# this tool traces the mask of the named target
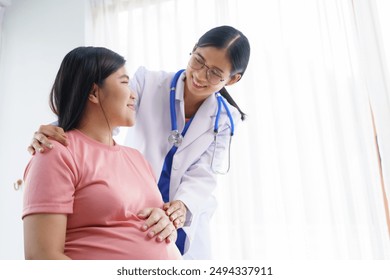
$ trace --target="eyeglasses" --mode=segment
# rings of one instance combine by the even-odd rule
[[[196,53],[192,53],[192,55],[189,62],[189,66],[193,69],[196,70],[200,70],[206,67],[206,77],[209,83],[216,85],[219,83],[225,81],[222,77],[222,75],[218,69],[207,66],[204,60],[200,55]]]

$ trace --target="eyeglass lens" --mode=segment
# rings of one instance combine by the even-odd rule
[[[206,73],[207,80],[212,84],[216,84],[215,85],[223,81],[222,76],[220,75],[218,70],[214,68],[211,68],[205,64],[205,62],[198,54],[194,53],[191,58],[190,61],[190,67],[194,69],[195,70],[199,70],[205,67],[207,68]]]

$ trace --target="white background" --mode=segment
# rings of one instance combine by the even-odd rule
[[[70,50],[85,43],[86,34],[85,25],[86,6],[85,1],[75,0],[41,0],[37,1],[25,0],[14,0],[7,9],[3,24],[2,47],[0,57],[0,129],[1,133],[0,152],[0,259],[23,259],[23,230],[21,217],[22,197],[24,192],[14,190],[13,182],[23,178],[24,168],[30,157],[26,149],[32,137],[33,132],[38,129],[39,125],[47,123],[55,119],[48,106],[48,99],[50,88],[63,57]]]
[[[0,259],[23,259],[23,233],[22,222],[20,218],[23,192],[14,190],[13,183],[23,177],[23,170],[30,157],[26,150],[34,131],[41,124],[47,123],[55,119],[48,106],[48,97],[51,85],[62,59],[67,52],[77,46],[88,44],[90,32],[85,20],[89,15],[87,0],[13,0],[11,4],[7,9],[3,24],[0,59],[0,197]],[[381,22],[381,32],[388,61],[389,36],[387,30],[389,25],[383,24],[389,9],[387,0],[377,0]],[[270,231],[274,236],[276,232],[285,237],[285,231]],[[280,243],[280,253],[285,250],[284,244]],[[222,235],[230,235],[231,231],[224,231]],[[333,0],[339,3],[349,0]],[[363,209],[362,205],[358,205],[357,209]],[[269,199],[266,195],[261,199]],[[241,246],[238,242],[233,246]],[[272,251],[277,252],[274,245]],[[263,190],[258,187],[257,192]]]

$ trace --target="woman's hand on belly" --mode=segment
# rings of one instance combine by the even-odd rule
[[[152,238],[156,236],[156,240],[160,242],[164,241],[164,240],[168,243],[176,241],[177,236],[177,232],[175,227],[172,222],[167,215],[165,211],[159,208],[145,208],[138,213],[138,217],[145,220],[145,222],[141,229],[146,232],[148,237]]]

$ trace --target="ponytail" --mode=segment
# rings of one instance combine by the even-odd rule
[[[244,121],[246,119],[246,115],[239,107],[233,99],[228,92],[224,86],[220,91],[219,91],[222,96],[228,101],[228,103],[237,109],[241,115],[241,120]]]

